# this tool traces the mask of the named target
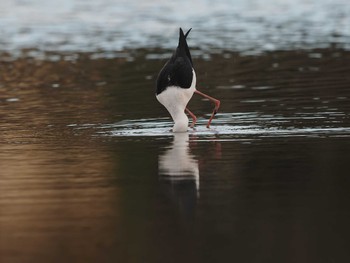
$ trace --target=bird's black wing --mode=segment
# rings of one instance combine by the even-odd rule
[[[188,58],[180,56],[181,57],[174,57],[169,61],[167,63],[163,68],[159,74],[157,81],[157,85],[156,94],[158,95],[168,87],[171,86],[175,86],[186,89],[190,88],[192,83],[193,76],[192,67],[190,62]]]

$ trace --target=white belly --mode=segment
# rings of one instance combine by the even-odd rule
[[[176,86],[172,86],[168,87],[162,92],[156,96],[157,100],[167,109],[173,119],[174,123],[173,132],[186,132],[188,127],[188,118],[184,112],[187,105],[192,96],[196,89],[196,75],[193,69],[193,77],[191,86],[187,89],[181,88]]]
[[[194,69],[193,72],[193,77],[191,87],[187,89],[181,88],[176,86],[172,86],[168,87],[161,93],[156,96],[158,101],[167,108],[167,109],[170,113],[172,116],[172,112],[180,111],[184,111],[195,90],[196,90],[196,75]]]
[[[176,109],[184,111],[195,90],[196,89],[192,87],[188,89],[185,89],[174,86],[170,86],[160,94],[156,96],[159,102],[167,108],[170,113],[176,110]]]

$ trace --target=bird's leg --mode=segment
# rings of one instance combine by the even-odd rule
[[[184,110],[191,116],[192,120],[192,124],[189,126],[194,129],[195,123],[196,125],[197,117],[187,108]]]
[[[201,92],[197,90],[195,90],[195,94],[196,93],[214,102],[215,106],[215,107],[211,116],[208,122],[207,127],[208,128],[209,128],[212,120],[216,114],[220,106],[220,101]]]

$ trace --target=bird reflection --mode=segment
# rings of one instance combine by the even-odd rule
[[[159,166],[158,164],[160,182],[164,191],[169,197],[180,209],[183,212],[188,216],[193,215],[196,201],[199,196],[199,171],[198,162],[195,158],[195,156],[190,153],[189,146],[189,133],[176,133],[172,143],[169,148],[164,153],[159,156]]]

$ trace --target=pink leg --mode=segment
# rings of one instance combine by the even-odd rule
[[[207,127],[208,128],[209,128],[212,120],[216,114],[220,106],[220,101],[201,92],[197,90],[195,90],[195,94],[196,93],[214,102],[215,106],[215,107],[211,116],[208,122]]]
[[[195,124],[196,124],[197,118],[187,107],[186,109],[185,109],[187,113],[191,116],[192,120],[193,120],[192,123],[190,127],[193,128],[194,128]]]

